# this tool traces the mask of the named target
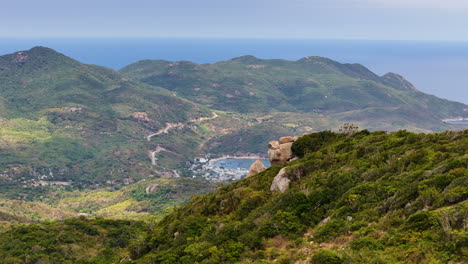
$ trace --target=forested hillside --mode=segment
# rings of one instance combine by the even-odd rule
[[[194,198],[189,204],[178,209],[163,220],[139,247],[142,253],[134,255],[139,263],[366,263],[465,263],[467,255],[467,237],[466,222],[468,218],[468,131],[448,132],[437,134],[416,134],[404,131],[392,133],[361,131],[349,136],[325,131],[303,136],[293,144],[293,151],[300,159],[290,163],[275,166],[263,172],[220,189],[214,193]],[[271,192],[270,187],[276,175],[284,166],[290,183],[286,192]]]
[[[363,131],[354,133],[335,133],[326,131],[305,135],[294,142],[292,149],[298,160],[274,166],[256,175],[220,188],[213,193],[193,198],[188,204],[179,208],[149,229],[136,223],[130,225],[120,222],[111,225],[112,221],[103,226],[103,219],[71,220],[60,223],[15,228],[0,235],[0,260],[15,263],[95,263],[115,263],[118,258],[129,263],[376,263],[464,263],[467,257],[467,237],[466,222],[468,218],[468,131],[446,132],[435,134],[417,134],[405,131],[390,133]],[[286,191],[271,191],[272,181],[283,168],[289,181]],[[71,232],[84,232],[91,240],[99,238],[99,250],[89,251],[96,246],[81,240],[80,236],[64,239]],[[46,243],[37,238],[44,229],[49,233]],[[116,238],[113,230],[126,234]],[[88,262],[83,260],[82,252],[86,252]],[[66,227],[79,225],[81,229]],[[67,250],[78,246],[79,250]]]

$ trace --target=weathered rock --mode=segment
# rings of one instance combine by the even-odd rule
[[[270,149],[274,149],[273,150],[275,149],[279,149],[279,145],[280,145],[278,141],[270,141],[268,145],[269,150]]]
[[[276,165],[285,163],[292,158],[293,158],[293,154],[291,148],[293,142],[275,145],[274,143],[272,145],[272,142],[277,142],[278,141],[273,141],[269,144],[268,157],[271,164],[272,165]]]
[[[151,185],[146,188],[145,191],[148,194],[153,193],[157,191],[158,189],[159,191],[159,185],[155,184],[157,185]]]
[[[247,177],[249,177],[256,174],[261,172],[265,170],[266,168],[262,162],[260,160],[256,160],[250,167],[249,171],[247,175]]]
[[[131,256],[127,256],[123,258],[120,260],[120,263],[129,262],[133,260],[129,257]]]
[[[290,179],[289,179],[287,175],[286,170],[289,167],[283,167],[278,173],[273,180],[272,184],[270,188],[270,189],[272,192],[279,191],[283,192],[289,188]]]
[[[147,114],[148,113],[142,112],[135,112],[130,115],[133,117],[133,118],[138,120],[139,121],[143,121],[147,122],[151,120],[149,118]]]
[[[331,220],[331,217],[329,216],[325,218],[320,221],[317,226],[320,226],[327,223]]]
[[[282,137],[279,139],[279,143],[281,144],[293,142],[295,141],[294,137],[288,136],[284,136],[286,137]]]

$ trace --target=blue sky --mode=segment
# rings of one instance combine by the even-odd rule
[[[234,0],[102,0],[82,0],[78,1],[56,0],[0,0],[1,11],[0,22],[0,37],[27,37],[31,38],[62,37],[186,37],[253,38],[301,38],[324,39],[356,39],[435,40],[468,41],[468,0]]]

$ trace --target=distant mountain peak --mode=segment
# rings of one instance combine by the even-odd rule
[[[298,60],[298,62],[330,62],[335,62],[332,60],[324,57],[318,56],[307,56]]]
[[[231,59],[231,61],[235,61],[244,62],[246,63],[255,62],[260,60],[262,60],[252,55],[246,55],[242,56]]]
[[[53,49],[46,47],[40,46],[36,46],[26,51],[19,51],[12,54],[15,56],[23,56],[38,57],[55,56],[68,57],[58,52]]]
[[[390,72],[382,76],[382,78],[386,84],[387,84],[397,89],[404,90],[419,91],[416,87],[402,76],[398,74]]]
[[[24,73],[35,74],[39,73],[41,71],[53,71],[60,68],[75,67],[82,67],[81,63],[69,57],[50,48],[39,46],[27,50],[14,52],[14,53],[4,55],[0,55],[0,70],[7,71],[15,71],[19,69]]]
[[[36,46],[27,51],[30,52],[47,52],[58,53],[58,52],[51,48],[46,47],[42,46]]]

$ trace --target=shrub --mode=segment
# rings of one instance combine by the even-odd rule
[[[362,238],[358,238],[352,241],[350,247],[354,250],[359,250],[363,248],[367,248],[373,250],[380,250],[384,249],[383,245],[379,243],[371,238],[367,237],[360,237]]]
[[[327,250],[325,249],[317,252],[312,258],[310,263],[313,264],[339,264],[343,263],[343,260],[338,254],[331,250]]]
[[[338,137],[338,134],[334,133],[330,131],[323,131],[317,133],[306,135],[300,138],[293,143],[292,147],[292,151],[296,156],[303,157],[305,154],[317,151],[324,145]]]
[[[422,231],[427,230],[438,225],[438,224],[437,220],[433,217],[431,216],[429,212],[423,211],[424,212],[419,212],[412,215],[411,215],[405,223],[403,227],[404,230]]]

